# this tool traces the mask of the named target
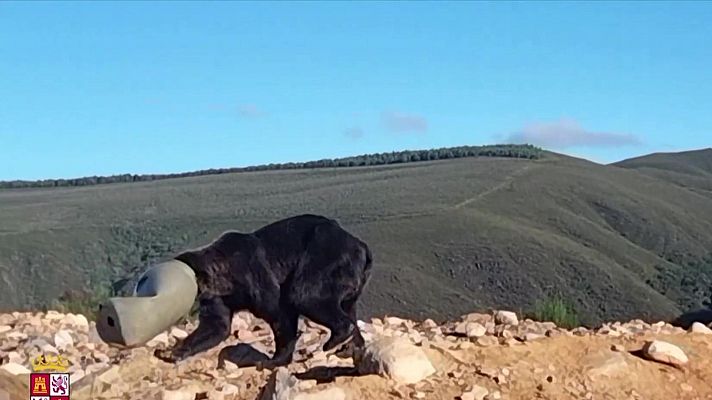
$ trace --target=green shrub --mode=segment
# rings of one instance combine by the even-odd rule
[[[559,327],[567,329],[571,329],[579,326],[579,320],[575,308],[561,296],[553,296],[537,303],[531,316],[532,319],[543,322],[553,322]]]
[[[100,304],[107,300],[111,295],[111,289],[105,286],[97,286],[93,291],[67,291],[55,301],[52,308],[60,312],[65,313],[82,314],[89,320],[94,320]]]

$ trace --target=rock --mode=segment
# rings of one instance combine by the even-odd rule
[[[93,344],[105,344],[105,343],[101,338],[96,329],[96,328],[95,324],[91,323],[88,329],[87,337],[88,343]]]
[[[12,327],[8,325],[0,325],[0,334],[2,334],[8,332],[12,330]]]
[[[605,376],[611,378],[620,373],[625,373],[628,368],[628,363],[623,353],[619,352],[608,352],[601,354],[595,354],[582,360],[582,364],[587,367],[587,376],[594,378],[600,376]]]
[[[712,334],[712,329],[699,322],[694,322],[689,329],[689,332],[693,333],[708,334]]]
[[[475,345],[471,342],[469,342],[465,341],[465,342],[460,343],[457,348],[461,350],[466,350],[474,348]]]
[[[192,390],[179,389],[177,390],[163,390],[161,397],[162,400],[194,400],[196,396],[196,392]]]
[[[363,358],[357,367],[360,374],[377,374],[384,375],[400,383],[409,384],[418,382],[435,373],[435,369],[423,350],[406,339],[393,337],[381,337],[367,344]]]
[[[467,391],[462,393],[459,397],[460,400],[482,400],[490,393],[487,389],[480,386],[474,385],[471,389]]]
[[[54,336],[54,341],[56,348],[62,351],[66,351],[70,348],[74,346],[74,341],[69,331],[65,330],[59,330]]]
[[[60,323],[74,327],[85,329],[89,327],[89,323],[87,319],[84,315],[78,314],[67,314],[60,322]]]
[[[40,347],[41,351],[45,354],[52,354],[56,355],[59,354],[59,350],[54,346],[48,343],[47,343]]]
[[[21,377],[10,373],[0,368],[0,399],[4,400],[27,399],[29,398],[29,387],[28,389],[29,379],[26,377]]]
[[[239,330],[237,336],[238,340],[243,343],[248,343],[248,344],[256,341],[260,339],[258,335],[256,333],[249,330]]]
[[[6,363],[8,364],[3,364],[0,368],[1,369],[13,375],[15,375],[30,374],[31,372],[29,369],[24,366],[20,364],[14,363]]]
[[[502,396],[500,391],[495,391],[491,393],[484,397],[484,400],[498,400],[502,399]]]
[[[15,330],[8,332],[5,337],[8,339],[17,340],[26,340],[28,339],[28,335],[18,330]]]
[[[188,335],[189,334],[185,331],[176,327],[173,327],[171,330],[171,335],[177,339],[185,339]]]
[[[86,374],[93,374],[97,372],[102,371],[108,368],[109,364],[104,362],[101,362],[97,363],[91,364],[86,367]]]
[[[73,386],[75,384],[87,375],[86,374],[83,369],[80,369],[75,372],[70,374],[70,381]]]
[[[239,392],[239,388],[236,386],[232,384],[227,383],[222,386],[221,392],[226,395],[231,395],[236,394]]]
[[[651,360],[675,366],[681,366],[688,363],[688,358],[684,352],[678,347],[670,343],[658,340],[653,340],[645,343],[642,350],[645,357]]]
[[[524,341],[529,342],[535,341],[541,339],[545,337],[546,336],[538,333],[531,332],[527,332],[523,337]]]
[[[386,317],[384,320],[386,324],[386,325],[397,326],[404,326],[406,321],[404,319],[396,317]]]
[[[480,337],[485,336],[486,332],[486,328],[481,324],[476,322],[469,322],[466,326],[466,335],[470,338],[476,338]]]
[[[589,334],[589,330],[584,327],[579,327],[577,328],[576,328],[571,331],[573,335],[578,336],[585,336]]]
[[[64,314],[60,314],[60,313],[54,310],[50,310],[45,314],[44,319],[51,321],[62,320],[65,316]]]
[[[43,338],[36,338],[26,343],[25,347],[35,347],[39,349],[49,344],[49,342]]]
[[[432,329],[437,327],[437,323],[436,323],[431,319],[425,319],[427,320],[423,321],[422,326],[427,329]]]
[[[454,332],[461,335],[466,335],[467,329],[467,322],[461,322],[457,324],[454,329]]]
[[[97,378],[99,380],[110,385],[120,381],[122,377],[120,372],[120,368],[117,364],[105,371],[101,373]]]
[[[497,324],[510,325],[515,326],[519,324],[517,315],[513,312],[509,311],[500,310],[496,312],[494,317]]]
[[[149,347],[156,347],[160,345],[167,346],[169,346],[170,343],[168,334],[166,332],[162,332],[147,342],[145,345]]]
[[[26,360],[25,356],[16,351],[12,351],[8,353],[7,354],[8,362],[11,363],[24,364]]]

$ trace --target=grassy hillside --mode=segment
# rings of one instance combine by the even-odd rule
[[[503,308],[526,311],[550,295],[559,294],[573,302],[583,324],[595,324],[604,319],[670,319],[687,310],[702,307],[712,294],[712,267],[708,263],[712,245],[712,198],[664,179],[617,165],[607,166],[549,153],[539,159],[481,157],[364,167],[263,171],[69,188],[44,188],[0,191],[0,304],[3,310],[40,306],[61,295],[67,289],[95,288],[133,269],[139,269],[188,247],[205,244],[226,229],[250,231],[274,220],[301,213],[317,213],[333,217],[372,246],[375,261],[374,278],[366,293],[361,308],[364,316],[393,313],[412,318],[456,316],[474,309]]]
[[[620,167],[634,169],[644,174],[658,178],[693,191],[704,196],[712,198],[712,148],[676,153],[657,153],[626,160],[613,164]]]

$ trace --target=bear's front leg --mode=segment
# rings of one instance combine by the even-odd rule
[[[207,350],[217,345],[229,337],[232,320],[232,312],[224,303],[220,298],[215,297],[213,298],[204,298],[200,300],[199,317],[199,326],[181,342],[179,342],[173,349],[167,350],[157,349],[153,354],[158,358],[168,362],[177,362],[193,355]]]

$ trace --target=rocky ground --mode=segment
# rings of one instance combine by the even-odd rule
[[[216,369],[219,349],[228,344],[247,343],[269,355],[273,350],[272,335],[266,324],[247,313],[236,314],[233,324],[234,337],[215,349],[175,365],[165,363],[152,356],[154,348],[171,346],[196,327],[188,322],[159,335],[144,347],[120,351],[101,342],[92,323],[82,316],[52,312],[0,314],[0,400],[28,399],[28,377],[32,359],[39,354],[59,354],[70,363],[72,399],[163,399],[167,400],[238,399],[312,400],[379,399],[454,399],[466,400],[501,399],[712,399],[712,329],[696,323],[688,332],[664,323],[649,324],[642,321],[607,324],[594,330],[581,328],[566,330],[549,323],[520,320],[512,312],[500,311],[488,314],[468,314],[458,320],[439,325],[430,320],[416,322],[392,317],[359,324],[369,346],[363,361],[355,367],[351,359],[342,359],[320,352],[320,346],[328,338],[328,331],[307,321],[299,322],[302,332],[294,364],[274,371],[240,368],[228,362],[224,369]]]

